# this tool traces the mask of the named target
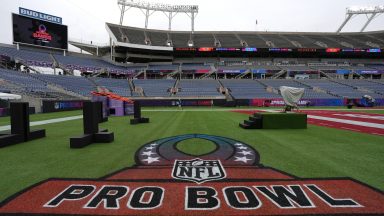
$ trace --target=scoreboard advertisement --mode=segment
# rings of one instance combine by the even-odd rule
[[[65,50],[68,49],[68,30],[67,26],[47,21],[32,18],[15,14],[12,14],[13,26],[13,42],[33,45],[52,48],[61,49]]]

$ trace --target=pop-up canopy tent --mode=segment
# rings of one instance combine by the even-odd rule
[[[21,96],[20,95],[5,93],[0,92],[0,99],[7,100],[16,100],[21,99]]]
[[[303,97],[304,93],[304,88],[298,88],[283,86],[280,87],[280,92],[282,96],[286,106],[297,108],[298,107],[297,105],[301,98]]]

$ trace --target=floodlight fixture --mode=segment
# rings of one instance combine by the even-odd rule
[[[384,6],[368,6],[364,7],[358,6],[351,6],[346,9],[346,17],[344,21],[339,28],[338,27],[337,33],[341,32],[341,31],[344,27],[351,19],[352,17],[360,15],[367,15],[368,19],[360,31],[361,32],[363,32],[373,20],[379,16],[384,13]]]
[[[194,44],[193,40],[189,40],[188,43],[188,47],[193,47],[194,45]]]
[[[384,11],[384,6],[374,6],[364,7],[356,6],[352,6],[347,8],[347,13],[354,14],[359,14],[376,13],[383,13]]]
[[[166,41],[166,45],[169,47],[173,46],[172,45],[172,40],[167,39],[169,40]]]
[[[143,1],[131,0],[118,0],[118,5],[120,9],[121,13],[120,20],[120,25],[123,24],[125,12],[132,8],[136,8],[141,10],[145,16],[145,29],[149,28],[148,27],[149,18],[153,13],[158,12],[163,12],[167,17],[169,21],[169,30],[173,29],[172,28],[172,21],[175,16],[179,13],[184,13],[188,15],[191,19],[191,27],[192,33],[194,30],[194,24],[195,18],[199,10],[198,5],[174,5],[159,3],[152,3]]]

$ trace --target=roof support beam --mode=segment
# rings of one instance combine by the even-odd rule
[[[373,13],[369,18],[363,27],[360,32],[363,32],[375,17],[376,17],[377,13]]]
[[[353,15],[352,14],[348,14],[346,18],[337,31],[337,33],[340,33],[341,31],[352,17]]]
[[[363,32],[368,26],[372,21],[380,15],[384,13],[384,6],[376,6],[374,7],[353,7],[347,8],[346,13],[346,18],[342,24],[338,29],[336,32],[336,33],[340,33],[341,31],[344,27],[350,20],[352,17],[360,15],[370,15],[367,21],[362,28],[360,32]]]

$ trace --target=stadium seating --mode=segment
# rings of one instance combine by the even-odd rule
[[[360,89],[364,94],[365,91],[365,94],[375,97],[383,97],[384,95],[384,85],[380,85],[379,83],[374,82],[371,80],[335,80],[335,82],[352,87],[352,88],[356,88]]]
[[[267,80],[258,80],[265,85],[278,89],[282,86],[286,86],[300,88],[305,88],[304,94],[303,98],[308,99],[318,99],[322,98],[327,99],[332,98],[336,98],[335,96],[325,93],[321,92],[317,92],[315,91],[310,87],[299,82],[295,80],[279,79],[271,79]]]
[[[0,46],[0,55],[8,56],[13,60],[17,60],[29,66],[47,67],[52,68],[53,64],[55,60],[62,66],[66,69],[71,70],[90,71],[94,72],[99,70],[104,69],[109,72],[117,74],[130,74],[142,68],[141,66],[126,67],[118,66],[107,62],[101,59],[90,56],[84,55],[74,55],[76,56],[69,55],[65,56],[55,51],[51,51],[47,52],[32,50],[23,50],[25,49],[18,50],[13,47]]]
[[[214,46],[214,42],[215,42],[213,35],[209,33],[201,33],[196,36],[193,37],[194,45],[194,46],[199,47],[210,47]],[[239,45],[238,43],[237,47]]]
[[[277,94],[271,92],[267,92],[266,90],[266,86],[265,86],[258,82],[254,80],[245,80],[227,79],[223,79],[219,81],[222,83],[224,87],[228,89],[231,95],[236,99],[247,99],[262,98],[266,99],[273,98],[281,98],[281,96]]]
[[[179,69],[179,65],[169,64],[165,64],[163,65],[149,65],[147,69],[147,71],[155,71],[159,72],[162,71],[174,71]]]
[[[168,35],[166,33],[162,32],[155,33],[149,32],[148,31],[147,36],[151,42],[151,43],[160,45],[161,44],[163,45],[161,46],[166,46],[166,43],[168,39]]]
[[[18,93],[35,97],[49,99],[60,99],[64,98],[69,99],[74,99],[68,95],[58,92],[47,87],[47,83],[35,77],[31,74],[22,73],[17,71],[0,69],[0,80],[2,79],[6,81],[12,85],[6,86],[4,83],[0,89],[6,90],[5,91],[14,93]]]
[[[35,51],[25,50],[19,50],[15,49],[17,48],[0,46],[0,55],[4,55],[10,57],[14,60],[20,60],[27,64],[28,65],[33,66],[52,67],[53,63],[53,59],[50,57],[49,53]]]
[[[100,78],[93,78],[93,79],[99,86],[107,88],[110,91],[114,93],[124,97],[128,97],[132,96],[128,82],[126,79],[118,79]]]
[[[221,97],[223,96],[220,92],[219,94],[218,88],[220,87],[220,83],[218,81],[214,80],[189,80],[181,79],[178,86],[179,90],[179,92],[174,96],[187,97]]]
[[[363,96],[367,94],[367,92],[361,91],[358,90],[353,87],[345,85],[329,80],[309,79],[305,79],[307,80],[300,80],[300,82],[309,86],[313,87],[317,87],[321,89],[326,91],[328,93],[338,97],[351,98],[360,98]],[[373,97],[379,97],[381,96],[375,93],[371,93],[372,98]]]
[[[207,71],[211,70],[211,66],[202,64],[187,64],[186,63],[182,64],[182,68],[181,66],[182,71],[192,71],[205,70],[209,70]]]
[[[117,66],[109,63],[97,58],[87,57],[84,55],[80,57],[78,56],[72,56],[54,55],[55,59],[62,65],[67,69],[72,70],[88,71],[92,71],[94,72],[102,69],[106,69],[108,71],[113,73],[126,74],[131,73],[131,70],[129,70],[125,67]]]
[[[201,32],[195,31],[192,36],[188,31],[183,32],[181,31],[176,32],[159,30],[143,29],[127,26],[123,26],[107,23],[107,26],[115,36],[119,42],[127,42],[135,44],[146,45],[145,40],[145,34],[150,40],[152,46],[166,46],[167,39],[171,39],[173,47],[188,47],[188,42],[192,37],[195,47],[214,47],[215,38],[220,42],[221,47],[241,47],[241,41],[244,41],[249,47],[266,48],[276,48],[274,47],[285,48],[293,47],[302,48],[332,48],[336,47],[343,48],[373,48],[384,47],[384,42],[380,39],[384,37],[384,33],[380,32],[362,33],[343,33],[339,34],[333,33],[297,33],[265,32]]]
[[[54,85],[71,92],[87,97],[98,87],[104,87],[117,94],[128,97],[168,97],[172,96],[181,97],[225,97],[217,90],[222,86],[228,89],[230,94],[236,99],[271,98],[281,98],[278,94],[266,90],[269,87],[276,90],[282,85],[306,88],[304,98],[359,98],[367,94],[375,98],[382,98],[384,94],[383,80],[325,80],[321,79],[299,80],[244,80],[224,79],[219,82],[215,80],[155,80],[134,79],[131,87],[126,79],[92,78],[35,74],[29,74],[6,70],[1,70],[0,79],[4,80],[9,84],[0,86],[0,91],[13,92],[19,92],[41,98],[70,98],[72,97],[51,89],[48,85]],[[193,74],[198,76],[204,73],[217,71],[223,78],[225,74],[236,75],[254,70],[265,70],[269,75],[284,70],[289,72],[316,71],[322,71],[333,77],[337,76],[337,70],[353,71],[357,73],[361,71],[379,71],[384,70],[384,66],[380,61],[363,59],[320,59],[274,58],[208,58],[203,60],[185,59],[178,59],[173,62],[167,62],[143,64],[132,64],[124,66],[118,66],[95,57],[77,54],[71,54],[64,56],[54,51],[50,53],[41,51],[23,49],[19,50],[9,46],[0,46],[0,55],[9,56],[13,61],[18,59],[29,66],[52,67],[55,60],[66,69],[86,71],[95,71],[104,70],[112,73],[128,75],[132,77],[139,72],[146,71],[150,77],[154,75],[161,77],[166,73],[181,71],[187,74]],[[340,42],[347,46],[346,41],[360,47],[365,44],[362,40],[356,40],[354,34],[332,35],[317,34],[289,35],[264,33],[260,35],[251,33],[243,33],[234,38],[231,33],[221,33],[217,36],[204,32],[193,34],[194,40],[205,46],[214,42],[215,38],[227,46],[235,45],[240,40],[249,39],[260,45],[272,40],[274,46],[294,46],[295,42],[300,42],[302,46],[307,46],[310,42],[315,44],[319,41],[330,46],[341,46]],[[133,39],[137,42],[145,39],[146,34],[153,43],[160,45],[161,41],[169,36],[162,31],[150,31],[144,34],[141,29],[126,27],[115,27],[115,32],[130,33],[138,37]],[[187,43],[191,35],[185,32],[173,32],[170,36],[174,43],[178,44]],[[382,33],[371,33],[375,36],[365,34],[358,35],[360,39],[366,37],[373,43],[381,43],[374,38]],[[178,92],[171,94],[170,89],[177,86]],[[142,91],[135,91],[134,87],[140,87]]]
[[[124,79],[96,78],[90,78],[70,76],[64,76],[37,74],[28,74],[10,70],[0,69],[0,91],[7,92],[15,92],[42,98],[47,98],[76,99],[68,95],[52,89],[47,85],[53,85],[66,90],[86,97],[90,97],[90,91],[97,91],[97,87],[104,87],[110,91],[125,97],[172,97],[170,89],[176,86],[178,90],[174,96],[177,97],[212,97],[224,98],[224,95],[219,92],[220,87],[228,89],[229,94],[236,99],[275,98],[282,98],[277,92],[280,86],[288,86],[301,88],[305,88],[305,93],[303,98],[310,99],[354,98],[360,98],[365,95],[369,95],[375,98],[384,98],[384,82],[381,80],[348,80],[336,79],[332,80],[324,79],[308,79],[302,80],[280,79],[261,79],[257,80],[239,79],[201,80],[202,79],[189,80],[183,79],[179,81],[162,79],[158,80],[153,79],[143,80],[133,80],[133,86],[130,86],[128,80]],[[134,91],[134,87],[143,89],[142,94]],[[9,85],[4,84],[5,80]]]
[[[144,96],[151,97],[169,97],[170,95],[169,89],[173,87],[175,84],[175,80],[133,80],[135,87],[140,87],[142,88],[144,92]],[[140,96],[136,94],[132,96]]]
[[[91,81],[84,77],[66,76],[48,75],[34,74],[33,76],[48,83],[50,83],[58,86],[72,92],[82,95],[86,97],[90,97],[91,93],[91,91],[96,91],[97,89],[96,87]]]

